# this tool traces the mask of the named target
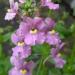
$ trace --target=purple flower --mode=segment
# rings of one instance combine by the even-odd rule
[[[33,45],[40,44],[44,43],[45,38],[44,33],[37,33],[33,35],[32,33],[25,36],[25,43],[29,45]]]
[[[56,46],[60,44],[61,42],[61,41],[59,37],[58,33],[56,33],[53,29],[51,32],[50,30],[47,34],[46,38],[46,42],[50,44],[51,45],[56,45]]]
[[[26,69],[28,71],[33,72],[31,71],[35,68],[36,64],[32,61],[28,61],[30,62],[24,62],[24,64],[22,68],[20,69]]]
[[[21,58],[21,59],[26,58],[30,55],[31,55],[31,47],[29,46],[21,46],[23,47],[19,46],[14,47],[16,48],[12,48],[13,52],[13,56],[15,56]]]
[[[16,46],[18,43],[19,42],[23,40],[15,33],[14,32],[11,36],[12,43],[13,42]]]
[[[59,49],[55,48],[52,48],[51,51],[51,55],[52,57],[56,57],[57,53],[58,55]]]
[[[25,65],[20,69],[15,68],[17,67],[12,68],[9,72],[9,75],[32,75],[32,71],[34,67],[34,63],[32,61],[25,63]]]
[[[60,52],[60,48],[61,50],[64,44],[62,43],[58,46],[60,47],[52,48],[51,51],[51,56],[54,62],[56,67],[59,68],[63,68],[63,67],[66,62],[61,56],[62,55],[58,52]]]
[[[11,39],[14,44],[17,45],[18,45],[18,42],[23,42],[24,40],[24,34],[22,30],[20,29],[22,28],[20,28],[16,30],[16,32],[11,35]]]
[[[54,4],[56,3],[51,2],[51,0],[41,0],[41,4],[42,6],[46,6],[50,9],[51,9],[55,10],[59,8],[59,4]]]
[[[22,75],[16,67],[12,68],[9,72],[9,75]]]
[[[57,48],[62,50],[65,44],[66,43],[62,42],[60,43],[56,46]]]
[[[55,21],[52,19],[48,17],[44,19],[45,20],[41,22],[41,25],[39,25],[39,29],[42,31],[47,32],[55,27]]]
[[[55,66],[58,68],[63,68],[63,67],[66,62],[66,61],[57,55],[54,59],[53,57],[54,63],[55,61]]]
[[[32,19],[32,18],[27,17],[20,25],[19,28],[21,28],[23,33],[25,34],[25,37],[24,42],[28,45],[33,45],[40,44],[44,43],[45,39],[44,32],[41,32],[40,27],[39,29],[40,26],[38,25],[41,25],[42,19],[40,17],[36,17]]]
[[[10,61],[13,66],[17,67],[17,69],[20,69],[22,66],[24,62],[24,59],[18,58],[20,57],[12,56],[11,55]]]
[[[19,0],[20,3],[24,3],[26,1],[24,0]]]
[[[58,45],[58,47],[52,48],[51,51],[51,55],[52,57],[56,57],[59,52],[60,52],[64,45],[64,43],[60,43],[62,44]]]
[[[16,15],[18,10],[18,2],[14,2],[14,0],[9,0],[10,5],[10,9],[8,9],[8,11],[5,16],[5,20],[9,20],[8,21],[13,19]]]

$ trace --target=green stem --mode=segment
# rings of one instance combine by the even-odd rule
[[[44,58],[40,58],[42,59],[40,60],[38,68],[36,72],[36,75],[48,75],[48,70],[46,66],[45,65],[44,63],[43,65]]]

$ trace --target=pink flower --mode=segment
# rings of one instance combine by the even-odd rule
[[[19,46],[15,46],[17,47],[12,48],[13,54],[11,55],[18,57],[22,59],[29,57],[31,54],[31,47],[29,46],[25,46],[21,47]]]
[[[51,2],[51,0],[41,0],[41,4],[42,6],[46,6],[50,9],[51,9],[55,10],[59,8],[59,4],[54,4],[56,3]]]
[[[16,69],[18,68],[14,67],[9,71],[9,75],[32,75],[32,72],[35,66],[35,63],[32,61],[28,61],[30,62],[27,62],[24,64],[25,65],[20,68],[22,69]]]
[[[10,59],[11,64],[17,68],[18,69],[20,69],[25,61],[25,60],[15,56],[11,56]]]
[[[10,9],[8,9],[8,11],[5,16],[5,20],[9,20],[8,21],[13,19],[13,17],[14,19],[16,15],[18,10],[18,2],[14,2],[14,0],[9,0],[10,5]]]
[[[60,57],[57,56],[54,58],[53,59],[55,63],[55,66],[58,68],[63,68],[66,63],[66,61]]]
[[[20,3],[24,3],[26,1],[24,0],[19,0]]]
[[[57,33],[53,30],[48,32],[47,31],[46,42],[51,45],[55,45],[58,46],[61,42],[61,40],[58,33]]]
[[[23,23],[22,21],[19,27],[19,29],[22,29],[18,31],[22,31],[22,32],[24,35],[24,42],[28,45],[32,45],[30,46],[38,44],[43,44],[45,40],[45,36],[44,32],[41,31],[40,26],[41,25],[43,20],[41,20],[43,19],[39,17],[35,17],[33,18],[27,17],[24,21]]]

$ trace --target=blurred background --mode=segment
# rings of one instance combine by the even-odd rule
[[[48,13],[45,13],[42,15],[46,16],[44,15],[49,14],[47,15],[55,19],[57,25],[56,26],[56,32],[57,30],[60,34],[60,36],[63,41],[64,42],[66,43],[64,49],[65,47],[64,52],[65,56],[66,54],[65,58],[67,62],[63,69],[62,68],[60,72],[59,68],[58,70],[56,69],[51,69],[50,74],[50,75],[75,75],[75,0],[52,0],[56,3],[59,3],[60,5],[60,9],[57,11],[52,11]],[[0,0],[0,75],[8,75],[8,72],[11,67],[10,61],[10,57],[12,52],[11,49],[13,46],[12,42],[11,41],[11,34],[18,28],[19,24],[20,23],[16,20],[18,19],[14,19],[13,21],[6,21],[5,22],[4,17],[6,13],[8,8],[9,8],[9,4],[8,0]],[[60,73],[61,71],[61,74]]]

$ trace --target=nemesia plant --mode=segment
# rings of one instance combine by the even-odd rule
[[[10,59],[10,61],[13,66],[13,68],[9,71],[9,75],[32,75],[34,74],[34,70],[36,71],[35,74],[38,75],[38,74],[43,75],[48,75],[49,69],[48,67],[47,69],[46,63],[48,62],[53,64],[54,66],[55,64],[54,68],[63,68],[63,67],[66,62],[63,58],[61,54],[62,47],[64,46],[64,43],[62,42],[60,36],[59,38],[59,33],[55,31],[55,27],[56,23],[51,17],[45,17],[41,16],[40,10],[42,9],[42,10],[47,7],[47,9],[52,10],[58,10],[59,8],[59,4],[56,4],[54,3],[50,0],[38,0],[40,1],[36,0],[18,0],[16,3],[16,0],[9,0],[10,6],[10,10],[9,8],[5,16],[5,20],[12,20],[17,16],[21,16],[19,17],[20,19],[20,24],[18,29],[11,35],[11,39],[14,45],[16,45],[16,47],[12,48],[12,55]],[[46,47],[47,45],[48,49]]]

